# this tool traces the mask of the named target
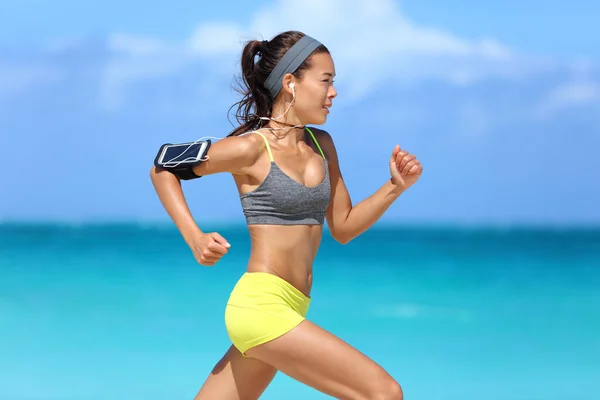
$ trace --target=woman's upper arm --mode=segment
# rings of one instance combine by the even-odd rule
[[[234,136],[222,139],[212,144],[207,153],[208,159],[193,168],[193,172],[199,176],[203,176],[223,172],[228,172],[234,174],[244,174],[255,163],[259,156],[261,148],[259,141],[262,143],[262,140],[256,138],[257,135],[249,135],[240,137]]]
[[[340,166],[337,152],[333,140],[329,134],[325,131],[320,130],[319,134],[319,138],[328,161],[331,186],[331,198],[326,217],[330,229],[334,234],[336,228],[346,220],[352,208],[351,198],[343,179]]]

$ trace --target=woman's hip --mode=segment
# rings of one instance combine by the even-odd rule
[[[311,298],[305,295],[291,284],[278,276],[264,272],[246,272],[237,282],[228,300],[225,312],[225,323],[228,334],[234,345],[244,354],[247,349],[256,345],[266,342],[284,334],[304,320],[310,306]]]

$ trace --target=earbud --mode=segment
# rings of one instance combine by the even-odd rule
[[[285,112],[281,115],[277,117],[272,118],[264,117],[258,117],[262,120],[270,120],[274,121],[284,116],[289,111],[295,100],[295,92],[294,83],[289,83],[288,86],[292,91],[292,95],[293,97]],[[304,127],[301,125],[292,126],[293,128],[298,127]],[[287,129],[285,128],[270,128],[273,129]]]

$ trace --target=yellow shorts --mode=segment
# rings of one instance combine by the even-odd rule
[[[225,321],[227,332],[234,346],[246,357],[245,351],[253,347],[268,342],[290,331],[305,319],[311,299],[285,280],[273,274],[261,272],[246,272],[236,284],[228,300],[225,312]]]

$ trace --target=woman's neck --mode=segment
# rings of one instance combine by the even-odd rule
[[[304,140],[305,134],[304,127],[302,126],[298,127],[298,126],[283,124],[272,121],[261,129],[270,134],[274,137],[277,142],[283,146],[288,147],[296,147],[299,142]]]

